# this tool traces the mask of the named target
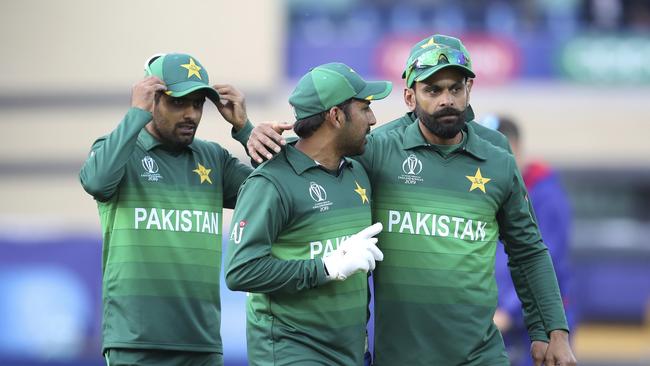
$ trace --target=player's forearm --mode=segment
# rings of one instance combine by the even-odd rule
[[[528,326],[534,326],[541,322],[547,335],[552,330],[560,329],[568,331],[568,327],[557,280],[551,259],[547,249],[543,251],[539,251],[525,259],[517,262],[521,272],[516,283],[520,283],[520,287],[517,292],[521,290],[530,292],[530,303],[524,306],[525,314],[528,318],[527,323]],[[534,315],[536,308],[539,319]]]
[[[248,118],[245,123],[241,126],[233,126],[231,133],[231,137],[239,142],[243,146],[245,151],[247,152],[247,143],[251,133],[254,127]]]
[[[242,163],[237,159],[228,154],[224,163],[224,177],[223,175],[224,183],[223,202],[224,208],[234,209],[236,204],[240,187],[253,170],[251,167]]]
[[[326,278],[323,265],[320,260],[280,260],[269,255],[243,263],[229,265],[226,272],[226,284],[232,291],[242,291],[260,293],[273,293],[277,292],[288,293],[294,293],[316,287],[326,282]]]
[[[530,290],[524,280],[519,267],[513,264],[509,264],[508,267],[512,277],[516,294],[521,304],[515,301],[508,301],[501,305],[511,314],[523,311],[524,322],[528,331],[529,337],[531,341],[541,341],[548,342],[548,337],[539,313],[539,311],[535,303]]]
[[[114,193],[124,174],[124,168],[135,149],[138,135],[142,129],[152,118],[150,113],[137,108],[131,108],[115,130],[94,146],[90,155],[82,167],[80,174],[80,180],[82,185],[87,192],[100,201],[108,200]]]

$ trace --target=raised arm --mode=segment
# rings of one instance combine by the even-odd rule
[[[88,157],[82,167],[79,175],[82,187],[98,201],[107,201],[114,195],[123,176],[126,163],[133,153],[136,145],[138,135],[142,129],[152,118],[153,103],[156,92],[166,90],[165,86],[161,80],[155,77],[148,77],[134,84],[132,90],[131,107],[122,121],[110,134],[95,141]]]
[[[281,146],[285,145],[287,141],[282,137],[282,133],[287,130],[290,130],[294,127],[290,124],[274,122],[264,122],[255,127],[251,132],[246,147],[247,153],[255,163],[260,164],[265,160],[271,159],[274,154],[280,152]]]
[[[250,166],[244,164],[234,157],[225,149],[223,151],[223,191],[223,204],[224,208],[234,209],[237,201],[238,194],[243,183],[253,170]]]

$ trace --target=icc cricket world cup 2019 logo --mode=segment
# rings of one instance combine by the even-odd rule
[[[414,185],[423,182],[423,178],[419,176],[423,169],[422,161],[418,159],[415,154],[410,154],[403,162],[401,167],[404,174],[399,175],[397,179],[404,183]]]
[[[145,156],[142,160],[142,165],[146,172],[150,174],[154,174],[158,172],[159,168],[157,164],[154,159],[149,156]]]
[[[418,175],[422,170],[422,163],[414,154],[410,154],[404,161],[402,165],[402,169],[405,174],[412,175]]]
[[[140,177],[145,177],[150,181],[156,182],[162,178],[162,175],[158,174],[159,167],[155,160],[148,155],[141,160],[142,166],[145,171]]]
[[[309,194],[313,201],[317,203],[311,208],[317,209],[322,212],[329,210],[329,205],[330,207],[333,203],[327,200],[327,194],[324,188],[320,185],[314,182],[310,182],[309,189]]]
[[[323,187],[314,182],[310,182],[309,193],[312,199],[317,202],[322,202],[326,200],[327,198],[327,194]]]

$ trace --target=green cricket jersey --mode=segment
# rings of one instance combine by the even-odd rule
[[[226,271],[226,282],[231,289],[250,292],[247,301],[247,329],[248,361],[252,365],[362,365],[365,346],[366,309],[368,298],[368,286],[366,273],[357,273],[342,281],[327,282],[321,258],[335,250],[342,241],[371,224],[370,197],[370,183],[364,170],[358,162],[345,158],[337,175],[327,172],[313,160],[289,143],[278,155],[255,170],[243,185],[233,219],[233,226],[228,247],[229,256]]]
[[[518,280],[531,290],[546,330],[567,329],[560,295],[551,261],[530,210],[525,189],[512,156],[476,134],[472,128],[465,129],[463,142],[458,150],[447,155],[426,141],[419,130],[419,123],[412,123],[405,127],[370,137],[364,156],[358,157],[373,183],[373,220],[382,222],[385,228],[379,236],[379,245],[386,256],[374,272],[375,298],[375,365],[509,365],[502,339],[492,320],[497,302],[497,290],[494,275],[494,261],[498,235],[504,239],[511,261],[518,266],[521,276]]]
[[[197,139],[181,152],[170,152],[143,128],[152,118],[151,113],[132,107],[116,129],[108,135],[97,140],[80,173],[80,180],[85,190],[97,199],[103,234],[103,349],[114,348],[157,349],[223,353],[220,335],[220,288],[222,207],[233,207],[241,184],[252,170],[234,158],[218,144]],[[234,137],[245,143],[252,127],[248,122]]]
[[[522,303],[522,308],[529,335],[530,341],[543,341],[548,342],[548,336],[543,323],[539,315],[535,301],[531,294],[530,290],[522,279],[517,266],[509,262],[509,266],[518,296]],[[502,148],[512,155],[512,150],[506,137],[498,131],[488,128],[474,121],[474,113],[472,107],[468,105],[466,117],[466,130],[471,130],[480,137],[497,147]],[[409,112],[401,117],[376,128],[371,131],[372,135],[386,133],[395,129],[404,128],[415,122],[417,118],[414,112]],[[528,202],[533,218],[536,222],[536,218],[530,202]],[[518,168],[516,173],[520,175]]]

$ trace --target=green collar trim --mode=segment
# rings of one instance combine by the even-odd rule
[[[288,162],[296,173],[296,174],[300,175],[306,171],[312,168],[317,168],[321,169],[322,165],[299,150],[294,146],[296,142],[292,142],[287,144],[285,148],[285,155]],[[352,162],[348,158],[344,157],[341,165],[339,168],[339,170],[345,167],[352,166]]]

